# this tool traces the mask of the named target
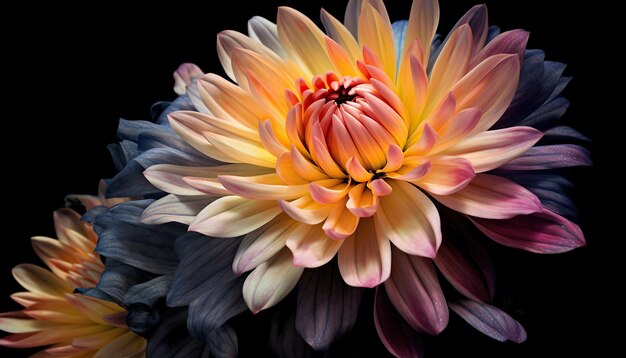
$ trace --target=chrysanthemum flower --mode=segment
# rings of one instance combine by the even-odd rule
[[[448,307],[434,267],[466,298],[449,306],[473,326],[497,340],[524,341],[525,330],[507,314],[488,304],[494,295],[492,268],[481,247],[464,237],[470,222],[491,239],[508,246],[546,253],[567,251],[585,244],[581,229],[562,215],[571,216],[569,198],[558,194],[563,181],[553,174],[537,174],[538,170],[589,164],[585,149],[571,145],[536,145],[544,134],[569,139],[579,135],[565,127],[549,128],[566,106],[558,95],[567,83],[560,66],[544,63],[542,53],[525,50],[529,33],[519,30],[504,32],[488,28],[485,6],[473,7],[442,42],[435,37],[439,14],[437,0],[414,0],[408,22],[391,23],[381,0],[351,0],[343,23],[322,10],[325,33],[301,13],[289,8],[279,8],[277,25],[256,16],[249,23],[250,37],[230,30],[218,34],[218,53],[225,71],[235,83],[213,74],[204,75],[186,90],[196,110],[170,113],[170,125],[195,151],[186,157],[177,144],[177,159],[148,167],[144,174],[154,187],[171,194],[155,202],[144,213],[143,222],[157,224],[174,221],[189,225],[189,229],[216,238],[244,237],[231,265],[236,274],[246,273],[242,296],[253,313],[271,307],[284,298],[302,280],[308,283],[298,288],[298,310],[323,309],[325,322],[299,319],[295,328],[315,349],[326,349],[335,337],[346,331],[355,320],[332,316],[361,297],[337,285],[337,306],[315,305],[319,298],[330,302],[333,297],[310,297],[308,285],[317,285],[313,268],[334,274],[328,263],[335,258],[343,281],[353,287],[377,288],[375,316],[377,330],[386,347],[397,356],[411,356],[417,353],[415,331],[437,335],[448,323]],[[200,266],[197,250],[182,250],[177,282]],[[193,296],[171,301],[192,302]],[[169,298],[183,295],[173,289]],[[215,260],[218,250],[206,254]],[[220,267],[206,271],[219,274]]]
[[[90,225],[80,220],[80,216],[70,209],[60,209],[53,214],[58,240],[45,237],[33,237],[32,242],[34,250],[51,271],[35,265],[27,264],[18,265],[13,270],[14,278],[28,291],[16,293],[10,297],[25,308],[20,311],[1,313],[0,318],[0,329],[14,334],[0,339],[0,345],[16,348],[50,346],[34,355],[38,357],[144,357],[145,339],[128,330],[125,323],[126,311],[117,304],[96,298],[74,293],[74,288],[95,287],[104,268],[99,256],[93,252],[97,242],[97,237]]]

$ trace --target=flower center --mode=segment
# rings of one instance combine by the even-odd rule
[[[376,89],[370,81],[361,77],[345,76],[341,78],[335,73],[330,72],[323,76],[314,76],[310,86],[302,79],[297,83],[300,91],[299,101],[302,105],[302,115],[301,128],[304,141],[310,150],[313,145],[325,145],[334,162],[346,173],[350,175],[348,167],[356,165],[355,160],[365,170],[373,174],[387,163],[386,154],[391,144],[399,145],[400,140],[393,135],[393,129],[403,120]],[[316,162],[320,159],[313,155]]]

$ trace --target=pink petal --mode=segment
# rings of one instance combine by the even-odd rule
[[[378,211],[375,216],[382,234],[401,250],[409,254],[430,257],[434,257],[441,242],[440,218],[435,205],[420,190],[411,184],[400,181],[390,180],[389,183],[394,190],[391,195],[381,198]]]
[[[443,204],[452,209],[465,214],[477,217],[493,219],[507,219],[519,215],[529,214],[542,211],[542,209],[539,199],[529,191],[523,187],[507,179],[498,176],[483,174],[478,174],[465,188],[453,194],[444,196],[433,194],[434,198]]]
[[[288,233],[288,238],[285,245],[291,250],[293,257],[292,265],[297,266],[311,268],[319,267],[329,262],[335,255],[344,242],[340,240],[333,240],[325,235],[327,234],[322,229],[322,225],[316,225],[314,226],[306,224],[298,223],[293,230]]]
[[[469,160],[477,173],[485,172],[499,167],[515,158],[520,156],[540,140],[543,135],[540,131],[530,127],[519,126],[503,129],[486,131],[475,135],[446,150],[446,154],[460,157]]]
[[[537,253],[557,253],[566,252],[585,245],[585,241],[583,233],[579,226],[559,215],[543,207],[542,211],[528,215],[520,215],[507,220],[492,220],[477,218],[471,218],[476,226],[486,235],[500,244]]]
[[[409,358],[418,358],[423,357],[423,348],[421,339],[418,333],[410,327],[394,308],[385,290],[380,286],[376,291],[374,315],[374,319],[377,332],[380,339],[390,353],[396,357]]]
[[[479,64],[454,85],[452,92],[457,101],[457,110],[472,108],[478,108],[483,114],[481,118],[471,133],[478,133],[487,130],[499,119],[509,106],[518,86],[520,70],[520,64],[517,55],[500,54],[492,56]]]
[[[349,193],[349,199],[346,204],[346,206],[353,214],[363,218],[373,216],[378,208],[379,199],[366,185],[366,183],[360,183],[352,188]]]
[[[418,186],[431,193],[441,195],[450,195],[464,188],[475,176],[474,170],[470,162],[465,159],[445,156],[430,158],[431,167],[427,174],[415,182]]]
[[[465,296],[474,300],[485,302],[490,302],[495,292],[495,278],[494,267],[484,247],[478,242],[474,240],[467,240],[466,235],[471,229],[470,222],[458,215],[446,215],[445,220],[446,224],[443,230],[443,243],[439,250],[434,262],[441,273],[457,290]]]
[[[344,239],[353,234],[357,228],[360,218],[352,213],[346,206],[347,198],[345,198],[341,201],[335,203],[326,220],[323,226],[324,230],[329,237],[336,240]]]
[[[290,232],[297,223],[297,222],[282,214],[270,222],[255,230],[247,234],[242,241],[233,260],[233,270],[238,276],[257,267],[270,259],[282,249],[284,249],[287,238],[286,234]]]
[[[472,67],[489,57],[498,54],[517,54],[519,58],[520,63],[522,63],[529,35],[529,32],[519,29],[508,31],[497,36],[492,40],[481,50],[477,54],[472,61],[471,67]]]
[[[224,175],[217,176],[220,182],[229,192],[239,196],[251,199],[264,200],[290,200],[298,198],[308,194],[308,184],[292,185],[287,185],[279,178],[277,174],[265,174],[267,175],[252,176],[248,177]]]
[[[374,219],[369,218],[361,220],[355,234],[345,239],[343,245],[339,251],[338,258],[339,269],[344,280],[348,285],[359,287],[374,287],[387,280],[390,274],[391,264],[391,246],[389,240],[383,236],[378,234],[375,226]]]
[[[435,270],[430,259],[408,255],[396,248],[392,248],[391,276],[385,283],[385,288],[393,305],[403,318],[417,331],[432,334],[438,334],[445,328],[448,322],[448,309],[444,295],[439,284]]]

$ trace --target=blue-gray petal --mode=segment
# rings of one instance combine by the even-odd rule
[[[176,268],[178,263],[178,258],[174,250],[174,241],[178,236],[186,231],[184,226],[175,223],[160,225],[151,225],[141,224],[139,221],[144,210],[153,200],[141,200],[123,203],[115,206],[97,216],[94,223],[94,229],[99,236],[96,252],[110,259],[114,259],[142,270],[157,274],[165,274],[173,272]]]
[[[160,323],[148,341],[146,352],[148,357],[171,358],[185,358],[189,357],[200,358],[208,358],[210,354],[209,348],[206,342],[196,339],[189,334],[186,324],[187,318],[187,310],[185,307],[168,309],[161,318]]]

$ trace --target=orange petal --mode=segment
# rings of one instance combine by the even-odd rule
[[[347,198],[344,198],[343,200],[335,204],[324,224],[323,229],[330,238],[337,240],[345,239],[347,237],[353,234],[358,225],[359,217],[351,213],[349,209],[346,206]]]

